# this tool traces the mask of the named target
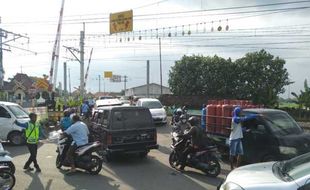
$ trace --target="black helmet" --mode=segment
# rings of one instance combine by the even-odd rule
[[[193,116],[192,116],[188,119],[188,123],[189,122],[191,126],[197,126],[198,125],[198,121],[197,117]]]

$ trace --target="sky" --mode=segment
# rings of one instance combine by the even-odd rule
[[[73,47],[79,49],[80,32],[85,25],[85,72],[90,56],[90,52],[93,48],[86,88],[88,91],[95,92],[99,91],[99,74],[101,78],[101,91],[121,91],[124,87],[124,83],[113,83],[106,79],[102,80],[104,71],[111,71],[116,75],[128,76],[127,88],[146,84],[146,61],[150,59],[150,82],[160,83],[159,39],[155,36],[161,37],[162,79],[163,85],[168,86],[169,72],[176,60],[180,60],[183,55],[197,55],[212,56],[216,55],[226,58],[238,59],[250,52],[258,51],[263,48],[272,54],[286,60],[285,66],[288,71],[290,80],[295,82],[287,87],[285,93],[280,96],[287,98],[292,97],[289,93],[294,92],[298,93],[303,88],[304,80],[310,81],[310,20],[310,1],[240,0],[147,0],[133,0],[129,1],[121,0],[108,1],[104,0],[65,0],[60,46],[60,56],[57,75],[57,83],[63,83],[63,63],[67,62],[70,72],[71,90],[79,86],[79,64],[68,50],[62,46]],[[29,0],[25,1],[15,0],[0,0],[0,14],[1,20],[0,27],[8,31],[27,36],[29,38],[20,38],[7,43],[3,48],[11,51],[4,51],[3,60],[6,80],[21,72],[31,76],[40,76],[49,74],[60,9],[62,0]],[[133,9],[133,32],[109,35],[109,14]],[[221,31],[217,30],[219,26],[223,27]],[[170,32],[171,37],[167,37]]]

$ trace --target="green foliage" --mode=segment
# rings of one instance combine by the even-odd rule
[[[67,102],[68,106],[71,107],[77,107],[81,106],[83,102],[83,98],[81,97],[76,98],[78,99],[71,97],[70,96]]]
[[[309,87],[306,79],[304,82],[304,91],[301,90],[299,95],[298,95],[294,92],[290,93],[296,98],[295,103],[298,104],[300,109],[304,107],[307,109],[310,109],[310,87]]]
[[[278,57],[274,58],[274,56],[268,53],[264,50],[260,50],[262,51],[247,54],[242,58],[234,61],[238,68],[238,72],[240,72],[238,87],[242,93],[240,94],[241,96],[236,98],[245,99],[251,99],[254,103],[263,104],[269,106],[274,106],[277,102],[277,96],[285,91],[284,86],[289,84],[288,73],[284,66],[286,62]]]
[[[255,103],[270,106],[274,106],[277,102],[277,95],[284,92],[284,86],[289,84],[288,73],[284,67],[285,61],[268,53],[264,50],[246,54],[245,56],[233,62],[229,59],[225,59],[217,56],[212,57],[194,56],[183,56],[181,60],[177,61],[170,71],[168,83],[173,93],[177,95],[205,95],[210,98],[215,98],[220,99],[224,98],[229,99],[246,99],[251,100]]]
[[[0,92],[0,101],[7,101],[8,98],[6,92],[2,92],[4,91]]]

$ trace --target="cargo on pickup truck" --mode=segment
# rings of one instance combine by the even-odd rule
[[[247,108],[242,110],[242,115],[258,114],[257,118],[246,121],[242,125],[244,128],[243,139],[242,139],[244,151],[243,160],[249,163],[254,163],[263,161],[280,160],[285,160],[310,151],[310,134],[305,132],[287,112],[275,109],[256,108]],[[234,105],[215,105],[211,106],[211,111],[208,109],[207,120],[207,133],[209,138],[218,145],[222,153],[227,154],[229,153],[229,140],[231,121],[231,115]],[[222,113],[227,112],[226,116],[223,114],[219,115],[220,111],[216,110],[222,108]],[[252,107],[256,106],[248,106]]]
[[[110,107],[106,107],[98,108],[94,113],[92,119],[92,123],[90,127],[90,131],[95,131],[96,135],[100,140],[103,144],[103,149],[107,160],[110,161],[112,157],[118,154],[138,153],[142,157],[146,157],[148,153],[151,149],[158,149],[157,138],[157,132],[150,112],[147,108],[131,106],[114,106]]]

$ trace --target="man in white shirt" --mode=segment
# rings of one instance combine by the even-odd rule
[[[257,117],[257,115],[256,114],[252,114],[248,116],[244,117],[240,117],[241,109],[240,107],[236,107],[233,112],[233,114],[231,126],[231,131],[229,139],[230,141],[229,148],[230,146],[230,161],[231,169],[232,171],[235,167],[239,167],[241,161],[241,157],[244,153],[242,143],[243,134],[242,125],[241,123],[247,120],[249,120]],[[237,158],[236,164],[234,167],[234,160],[236,156]]]
[[[67,159],[70,164],[71,168],[72,169],[68,172],[71,173],[72,173],[76,171],[74,161],[74,157],[75,151],[78,146],[80,146],[84,145],[88,143],[88,138],[89,132],[88,127],[84,123],[80,121],[80,119],[78,115],[74,115],[72,119],[73,120],[73,124],[66,130],[63,132],[65,133],[72,136],[73,141],[67,153]]]

